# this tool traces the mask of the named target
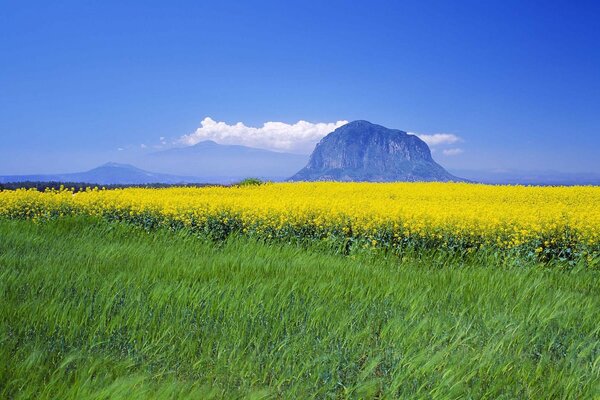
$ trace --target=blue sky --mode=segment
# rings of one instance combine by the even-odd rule
[[[573,1],[413,1],[343,1],[162,2],[64,1],[49,2],[3,1],[0,5],[0,174],[73,171],[95,167],[145,143],[148,148],[192,134],[206,117],[232,125],[238,122],[257,128],[270,121],[294,124],[299,120],[321,123],[360,119],[424,135],[443,133],[460,137],[455,155],[444,155],[441,149],[433,155],[444,166],[455,169],[504,169],[600,172],[600,28],[600,7],[597,2]]]

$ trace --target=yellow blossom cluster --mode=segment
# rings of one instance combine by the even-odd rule
[[[471,248],[487,245],[508,249],[529,246],[539,253],[549,248],[580,247],[597,250],[600,243],[600,186],[559,187],[496,186],[461,183],[274,183],[255,186],[187,188],[91,190],[75,193],[68,190],[39,192],[32,190],[0,191],[0,216],[12,218],[48,218],[74,214],[106,217],[152,225],[175,225],[208,231],[236,232],[273,237],[304,236],[321,239],[331,237],[361,238],[372,246],[418,243],[439,247],[457,246]]]

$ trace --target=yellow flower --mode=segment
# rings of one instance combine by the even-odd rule
[[[594,247],[600,245],[600,187],[546,187],[494,186],[457,183],[282,183],[248,187],[225,187],[100,190],[96,188],[75,193],[64,188],[42,192],[32,190],[0,191],[0,217],[37,218],[50,215],[75,214],[119,217],[125,219],[148,214],[162,223],[178,221],[186,225],[200,226],[210,220],[243,227],[243,231],[287,233],[327,235],[338,233],[366,238],[379,237],[381,232],[393,238],[429,240],[433,243],[469,241],[474,246],[488,244],[505,247],[533,246],[541,241],[546,249],[566,242]],[[379,240],[371,239],[372,246],[380,245]]]

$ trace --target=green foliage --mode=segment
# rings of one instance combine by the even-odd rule
[[[256,186],[264,184],[265,182],[257,178],[255,178],[249,177],[251,178],[246,178],[239,182],[234,185],[236,186]]]
[[[151,232],[125,224],[85,218],[62,218],[45,223],[17,220],[0,223],[0,398],[78,399],[87,398],[501,398],[595,398],[600,392],[600,272],[583,268],[568,269],[550,268],[519,258],[510,259],[493,252],[481,252],[467,259],[433,251],[408,251],[399,257],[379,252],[350,252],[346,258],[332,253],[331,248],[276,244],[225,233],[208,241],[181,230],[156,229]]]

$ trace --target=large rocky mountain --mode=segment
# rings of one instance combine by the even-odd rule
[[[289,179],[293,181],[374,181],[381,182],[404,181],[463,181],[448,172],[433,160],[429,147],[418,137],[399,130],[391,129],[365,121],[360,121],[351,122],[337,129],[322,139],[317,145],[311,156],[307,165]]]

